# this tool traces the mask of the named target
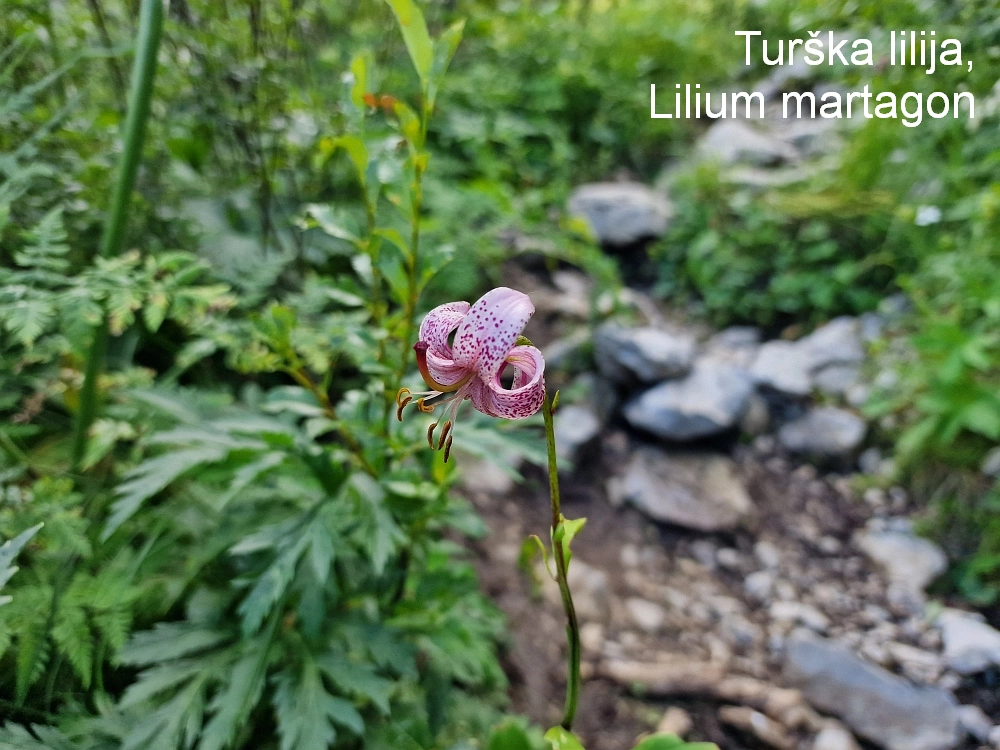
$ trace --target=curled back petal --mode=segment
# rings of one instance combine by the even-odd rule
[[[522,419],[533,415],[541,408],[545,394],[544,371],[544,360],[540,351],[532,346],[516,346],[510,352],[505,361],[517,368],[511,390],[504,389],[499,379],[499,372],[488,382],[475,377],[469,384],[469,395],[476,409],[490,416],[509,419]]]
[[[440,358],[452,359],[451,347],[448,342],[449,336],[460,324],[470,309],[469,303],[462,301],[457,301],[444,304],[436,307],[427,313],[420,326],[418,340],[428,344],[428,353]]]
[[[452,349],[455,363],[472,370],[487,384],[495,380],[517,339],[535,310],[528,296],[518,291],[504,287],[498,287],[488,292],[473,305],[458,328]]]

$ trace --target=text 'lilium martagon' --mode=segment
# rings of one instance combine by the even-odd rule
[[[447,462],[452,442],[451,434],[460,405],[469,397],[477,410],[490,416],[509,419],[522,419],[535,414],[541,407],[545,393],[543,356],[535,346],[518,344],[518,339],[535,310],[527,294],[500,286],[488,292],[473,305],[463,301],[447,303],[436,307],[427,314],[420,326],[418,340],[414,347],[418,368],[430,391],[415,394],[403,387],[397,395],[397,416],[401,421],[403,409],[417,396],[416,406],[423,412],[432,412],[437,405],[449,404],[436,448],[444,448]],[[508,365],[515,369],[511,389],[503,388],[500,377]],[[434,432],[441,420],[428,428],[428,443],[434,448]],[[454,332],[453,343],[448,342]]]

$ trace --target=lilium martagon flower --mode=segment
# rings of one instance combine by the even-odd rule
[[[418,411],[432,413],[438,405],[445,408],[442,429],[435,443],[434,434],[441,420],[431,423],[426,434],[431,448],[444,449],[444,460],[448,461],[453,439],[452,434],[460,406],[468,398],[475,409],[489,416],[515,420],[532,416],[541,408],[545,394],[543,354],[520,334],[536,310],[527,295],[507,287],[498,287],[486,293],[473,305],[463,301],[446,303],[431,310],[422,321],[414,348],[419,371],[430,390],[416,393],[402,387],[396,395],[397,417],[401,422],[404,408],[415,399]],[[508,366],[515,369],[511,388],[504,388],[500,378]]]

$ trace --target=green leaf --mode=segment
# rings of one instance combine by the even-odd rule
[[[356,136],[352,135],[344,135],[334,139],[334,147],[344,149],[348,154],[355,168],[359,180],[364,190],[366,181],[366,177],[369,161],[369,156],[367,148],[362,140]]]
[[[494,729],[489,738],[487,750],[533,750],[533,746],[529,738],[523,729],[512,721],[507,721]]]
[[[713,743],[697,742],[699,743],[686,743],[680,738],[673,734],[659,733],[645,738],[632,750],[718,750],[718,746]]]
[[[425,92],[433,63],[434,54],[433,47],[422,12],[413,0],[387,0],[395,15],[398,23],[407,49]]]
[[[228,450],[220,445],[201,444],[195,447],[174,451],[143,462],[126,475],[126,481],[116,489],[117,499],[113,505],[111,514],[101,535],[102,541],[106,541],[121,525],[135,514],[144,501],[162,490],[182,475],[195,467],[205,463],[215,463],[226,457]]]
[[[237,610],[242,617],[242,630],[244,637],[250,637],[258,631],[264,619],[270,612],[273,606],[279,601],[294,577],[296,567],[309,541],[308,537],[302,535],[294,544],[280,553],[277,558],[257,579],[249,595],[242,601]]]
[[[12,564],[17,555],[39,530],[44,526],[42,522],[16,535],[15,538],[7,540],[0,548],[0,590],[20,568]],[[11,597],[0,597],[0,606],[11,601]]]
[[[545,733],[544,738],[549,744],[552,750],[584,750],[583,746],[577,737],[560,726],[554,726]]]
[[[183,622],[176,623],[157,623],[152,630],[136,632],[119,652],[118,657],[123,664],[136,666],[167,661],[210,649],[228,638],[226,634],[212,629]]]
[[[275,678],[277,685],[273,699],[278,721],[278,731],[281,739],[280,750],[325,750],[337,740],[334,723],[346,727],[359,736],[364,733],[364,721],[354,706],[344,699],[329,695],[324,688],[319,671],[314,661],[307,659],[298,675],[294,670],[286,669]]]
[[[205,727],[198,750],[222,750],[230,745],[236,733],[245,723],[247,718],[260,699],[265,684],[266,660],[269,641],[263,639],[255,642],[232,667],[227,685],[215,694],[210,707],[214,714]]]
[[[65,596],[55,618],[51,633],[53,639],[63,654],[65,654],[85,689],[89,689],[91,680],[93,663],[93,636],[84,608],[78,604],[68,601]]]
[[[444,31],[434,45],[434,59],[427,92],[427,111],[433,111],[438,91],[443,83],[446,72],[462,38],[465,24],[465,20],[461,19],[450,26]]]
[[[560,522],[552,534],[554,549],[556,541],[561,541],[562,545],[563,555],[567,569],[572,558],[571,544],[573,540],[586,523],[586,518],[570,520],[560,514]]]
[[[377,675],[371,665],[349,661],[341,653],[331,652],[318,658],[316,662],[319,667],[336,686],[347,693],[367,698],[384,714],[388,715],[390,711],[389,699],[393,686],[392,682]]]
[[[368,71],[370,59],[370,55],[364,51],[355,55],[351,63],[350,69],[354,79],[351,88],[351,98],[353,105],[363,112],[367,108],[364,99],[364,94],[367,93],[368,79]]]
[[[393,106],[393,110],[399,121],[400,130],[406,139],[411,148],[415,152],[420,152],[423,147],[423,143],[422,130],[419,118],[407,104],[397,99]]]

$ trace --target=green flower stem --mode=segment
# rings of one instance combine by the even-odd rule
[[[119,172],[113,195],[109,218],[104,227],[99,250],[101,256],[108,257],[120,254],[124,241],[128,209],[142,152],[144,133],[149,111],[163,20],[163,0],[142,0],[137,45],[132,73],[124,135],[123,153]],[[74,469],[79,466],[85,454],[88,432],[97,412],[97,382],[101,373],[109,335],[106,319],[95,330],[87,361],[75,428],[73,459]]]
[[[579,624],[567,577],[568,567],[563,542],[557,530],[563,522],[557,464],[553,414],[554,414],[553,402],[546,391],[542,409],[546,434],[549,481],[552,515],[553,555],[555,559],[557,578],[567,622],[567,637],[569,646],[567,691],[564,714],[561,725],[567,732],[571,730],[579,699],[581,650]]]

